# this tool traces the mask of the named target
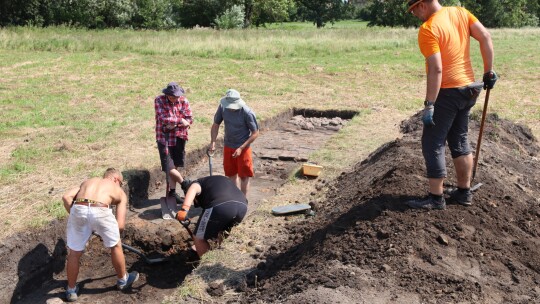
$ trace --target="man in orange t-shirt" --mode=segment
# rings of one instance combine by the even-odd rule
[[[472,194],[470,190],[473,162],[473,158],[467,135],[470,110],[475,104],[481,89],[492,89],[498,77],[493,70],[494,51],[490,34],[474,15],[463,7],[442,7],[437,0],[408,0],[408,11],[424,22],[420,28],[418,35],[419,48],[426,59],[427,87],[422,118],[424,125],[422,140],[422,150],[425,161],[429,183],[429,192],[428,197],[407,202],[411,208],[445,209],[446,205],[443,195],[443,182],[447,175],[445,159],[445,143],[448,142],[457,176],[457,188],[450,193],[450,200],[469,207],[472,202]],[[469,52],[471,36],[479,41],[484,67],[483,83],[475,83]]]

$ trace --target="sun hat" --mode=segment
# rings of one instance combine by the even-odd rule
[[[408,7],[407,13],[408,12],[409,12],[416,6],[424,0],[409,0],[407,1]]]
[[[185,92],[184,89],[175,82],[170,82],[167,86],[167,87],[162,90],[163,93],[167,95],[178,97],[183,96]]]
[[[223,108],[228,109],[236,110],[240,109],[247,104],[241,99],[240,94],[237,90],[232,89],[228,89],[230,90],[227,90],[226,94],[220,101],[221,104]]]

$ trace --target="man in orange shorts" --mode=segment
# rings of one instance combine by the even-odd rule
[[[214,122],[211,128],[211,141],[209,151],[215,151],[215,144],[221,123],[225,121],[223,161],[225,174],[243,193],[246,197],[249,189],[249,178],[254,176],[252,153],[250,145],[259,135],[259,128],[255,114],[246,104],[241,98],[239,92],[233,89],[229,89],[221,100],[217,110],[214,116]]]

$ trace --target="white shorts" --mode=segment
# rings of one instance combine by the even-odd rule
[[[117,221],[110,208],[86,206],[74,204],[71,208],[67,226],[67,245],[71,250],[78,251],[82,251],[84,250],[89,239],[93,232],[101,236],[104,246],[108,248],[114,247],[120,241],[120,235]]]

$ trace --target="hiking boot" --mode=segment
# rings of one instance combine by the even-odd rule
[[[78,285],[74,285],[76,286],[72,289],[71,289],[68,287],[66,287],[66,298],[67,302],[73,302],[77,301],[78,297],[77,292],[78,294],[79,288],[79,286]]]
[[[118,279],[117,282],[117,288],[120,290],[124,290],[129,288],[134,282],[138,280],[139,276],[139,273],[136,271],[132,271],[134,272],[130,272],[127,276],[127,279]]]
[[[446,209],[446,204],[444,198],[445,197],[441,197],[441,201],[437,203],[437,200],[434,195],[430,193],[426,198],[424,198],[408,201],[405,203],[410,207],[416,209],[426,209],[430,210],[434,209],[438,210],[442,210]]]
[[[451,202],[455,202],[461,205],[466,206],[471,206],[472,204],[472,199],[473,195],[471,190],[469,189],[456,188],[458,187],[455,188],[448,191],[449,196],[448,200]]]

